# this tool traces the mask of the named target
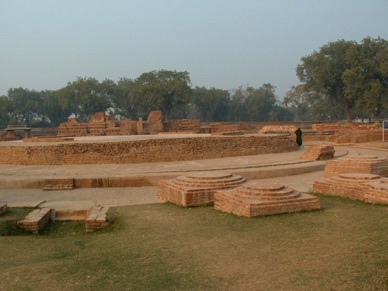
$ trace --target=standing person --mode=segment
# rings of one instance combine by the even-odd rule
[[[302,132],[300,128],[299,128],[295,131],[296,137],[296,143],[300,146],[298,147],[302,147]]]

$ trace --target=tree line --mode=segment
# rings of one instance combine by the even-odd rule
[[[95,112],[104,112],[114,115],[118,118],[136,119],[140,117],[146,118],[151,110],[161,110],[166,121],[170,119],[192,118],[199,119],[203,122],[224,121],[238,122],[249,121],[317,121],[346,119],[349,123],[356,116],[373,117],[376,121],[386,111],[388,96],[388,42],[381,38],[373,39],[368,37],[359,42],[341,40],[330,42],[311,54],[301,58],[301,62],[296,69],[296,73],[301,83],[293,87],[287,92],[282,101],[276,98],[274,85],[267,83],[258,88],[248,86],[230,90],[192,86],[188,72],[162,70],[143,73],[137,79],[122,78],[116,82],[108,79],[100,81],[92,77],[78,77],[59,90],[51,90],[37,91],[24,88],[10,88],[6,95],[0,96],[0,127],[5,127],[9,124],[23,124],[40,127],[48,126],[55,127],[72,116],[86,122]]]

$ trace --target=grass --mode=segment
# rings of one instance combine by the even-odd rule
[[[331,197],[320,196],[322,211],[279,215],[248,219],[216,211],[212,207],[182,208],[168,203],[162,204],[140,205],[112,208],[109,214],[116,223],[104,230],[87,234],[82,223],[54,223],[39,235],[0,237],[0,290],[189,290],[388,290],[388,207]]]
[[[6,213],[1,216],[0,223],[0,236],[17,235],[27,235],[32,234],[30,233],[17,227],[17,221],[22,220],[28,213],[32,211],[32,208],[8,208]]]

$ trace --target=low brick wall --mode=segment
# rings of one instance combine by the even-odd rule
[[[25,230],[35,233],[38,233],[38,231],[44,228],[48,223],[50,219],[51,213],[51,209],[49,208],[43,208],[39,209],[35,209],[30,213],[22,220],[17,223],[18,227]]]
[[[100,206],[96,206],[91,209],[89,214],[85,221],[86,231],[87,232],[92,232],[105,227],[109,225],[109,223],[107,220],[107,212],[109,209],[109,207]]]
[[[23,145],[0,146],[0,164],[29,165],[51,165],[74,164],[115,164],[175,161],[203,159],[210,159],[227,157],[253,155],[294,151],[298,149],[297,144],[285,136],[271,136],[252,135],[246,136],[195,137],[191,138],[161,139],[131,141],[109,142],[79,143],[63,143],[48,145],[28,145],[24,142]]]

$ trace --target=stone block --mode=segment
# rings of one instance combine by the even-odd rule
[[[252,217],[285,213],[304,211],[316,210],[320,209],[320,202],[318,198],[314,196],[302,193],[290,188],[277,183],[271,184],[264,184],[256,182],[250,182],[234,189],[217,191],[214,193],[214,209],[222,211],[232,213],[239,216]]]

